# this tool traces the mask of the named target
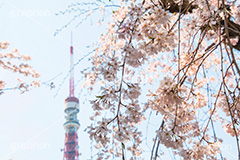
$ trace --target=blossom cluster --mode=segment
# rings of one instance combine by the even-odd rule
[[[25,63],[22,62],[25,61],[29,61],[33,58],[31,56],[23,55],[19,54],[18,49],[15,49],[11,51],[7,51],[6,53],[0,53],[0,68],[11,71],[12,72],[21,74],[25,76],[30,76],[34,78],[37,78],[41,75],[33,69],[29,64]],[[23,93],[29,89],[29,87],[36,87],[40,86],[40,82],[38,81],[33,81],[29,84],[28,84],[20,79],[18,77],[18,83],[16,87],[13,87],[13,89],[17,89],[21,90],[21,93]],[[9,45],[9,42],[0,42],[0,51],[3,50],[7,50]],[[7,82],[4,82],[4,80],[1,80],[0,87],[0,93],[2,94]],[[21,62],[23,63],[18,63]]]
[[[182,1],[169,1],[145,0],[141,1],[131,0],[121,0],[119,9],[113,12],[112,21],[108,23],[107,32],[101,36],[95,53],[91,60],[93,67],[85,73],[86,81],[85,86],[92,90],[93,86],[101,90],[91,102],[94,113],[90,118],[94,123],[87,129],[91,139],[95,140],[96,148],[100,149],[99,159],[107,159],[111,157],[125,157],[131,153],[131,159],[140,159],[142,153],[143,132],[139,127],[147,118],[146,111],[156,112],[162,122],[161,127],[150,132],[157,134],[153,142],[153,148],[151,157],[156,159],[159,155],[158,145],[162,145],[168,148],[172,148],[175,154],[185,159],[216,159],[221,156],[220,146],[224,141],[215,135],[214,124],[221,122],[225,131],[238,139],[239,133],[238,123],[239,119],[239,85],[240,71],[238,65],[240,56],[236,54],[232,47],[233,43],[227,39],[224,23],[228,23],[229,10],[226,6],[234,10],[232,14],[238,23],[239,19],[238,5],[229,1],[224,4],[218,0]],[[150,85],[154,89],[147,89]],[[221,116],[222,112],[226,114]],[[153,153],[156,148],[156,154]]]

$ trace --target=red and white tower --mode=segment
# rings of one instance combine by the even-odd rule
[[[66,122],[64,123],[65,135],[65,141],[64,152],[64,156],[63,160],[79,160],[79,154],[78,147],[79,149],[78,143],[78,139],[77,132],[80,126],[77,116],[77,115],[79,111],[79,100],[75,97],[74,96],[74,72],[73,55],[72,36],[71,34],[71,38],[70,57],[70,81],[69,88],[70,86],[69,93],[69,97],[65,99],[64,106],[64,111],[66,114],[65,119],[66,117]]]

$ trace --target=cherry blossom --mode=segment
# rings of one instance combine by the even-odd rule
[[[158,117],[160,126],[154,130],[148,131],[156,135],[152,142],[152,147],[149,157],[156,160],[161,154],[160,147],[171,148],[176,156],[186,159],[223,159],[224,156],[221,151],[221,145],[225,141],[216,133],[224,131],[235,138],[238,158],[240,157],[239,136],[239,83],[240,74],[239,63],[240,57],[238,53],[240,49],[239,36],[240,27],[239,20],[239,4],[235,1],[207,0],[144,0],[140,1],[132,0],[120,0],[117,8],[112,11],[112,20],[108,23],[106,31],[99,39],[95,54],[91,57],[92,68],[84,73],[86,80],[84,87],[94,90],[100,89],[91,102],[94,113],[90,119],[94,122],[87,128],[91,138],[96,143],[95,147],[99,150],[98,159],[118,158],[125,159],[141,159],[143,152],[142,147],[144,140],[144,131],[140,126],[150,118],[147,113],[152,112]],[[215,124],[222,124],[222,130],[216,131]],[[106,6],[99,5],[100,11],[106,10]]]
[[[33,58],[31,56],[23,55],[19,54],[18,49],[15,49],[11,51],[8,51],[9,42],[0,42],[0,51],[2,51],[6,50],[6,53],[0,53],[0,68],[11,71],[11,72],[18,73],[25,76],[30,76],[33,78],[37,78],[41,75],[35,71],[30,65],[24,62],[25,61],[29,61]],[[13,90],[17,89],[21,91],[21,93],[25,93],[24,92],[29,90],[29,88],[34,87],[39,87],[41,83],[40,81],[33,81],[28,83],[24,82],[18,78],[17,80],[18,82],[17,86],[12,88]],[[4,82],[4,78],[3,80],[0,80],[0,93],[1,95],[4,91],[7,85],[7,82]]]

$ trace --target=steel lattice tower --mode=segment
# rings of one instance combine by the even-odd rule
[[[64,111],[66,114],[65,119],[66,117],[66,121],[63,126],[64,126],[65,132],[65,141],[64,152],[64,156],[63,160],[79,160],[79,156],[78,147],[79,149],[78,143],[78,139],[77,132],[79,128],[80,125],[78,120],[77,115],[79,111],[79,100],[75,97],[74,96],[74,74],[73,55],[72,36],[71,34],[71,38],[70,57],[70,70],[69,97],[65,99],[64,106]]]

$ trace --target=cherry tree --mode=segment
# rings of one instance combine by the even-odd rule
[[[33,78],[37,78],[41,75],[35,71],[29,64],[23,62],[25,61],[29,61],[31,60],[31,56],[23,55],[19,54],[18,49],[14,49],[11,51],[8,50],[9,42],[5,41],[6,42],[0,42],[0,51],[5,51],[4,53],[2,52],[0,54],[0,70],[8,70],[8,71],[21,74],[25,76],[30,76]],[[5,79],[0,79],[0,95],[4,93],[4,91],[9,90],[16,90],[16,89],[21,91],[21,93],[25,93],[24,92],[29,90],[29,88],[36,87],[40,86],[40,81],[37,81],[33,80],[32,82],[28,83],[24,81],[19,78],[17,78],[17,82],[18,81],[15,87],[12,87],[8,88]]]
[[[155,160],[161,157],[160,145],[171,149],[175,155],[184,159],[224,159],[221,149],[221,144],[224,143],[224,138],[219,136],[218,132],[225,132],[236,141],[235,147],[237,151],[238,159],[240,159],[239,137],[240,131],[239,123],[240,115],[239,81],[240,75],[239,62],[240,40],[240,7],[239,2],[227,0],[121,0],[115,3],[111,21],[108,25],[107,30],[100,38],[95,52],[91,59],[92,67],[89,71],[85,72],[86,81],[84,86],[90,90],[98,90],[99,94],[91,102],[94,114],[90,119],[94,122],[87,128],[91,139],[95,141],[95,147],[99,149],[98,160],[111,158],[130,159],[140,159],[143,152],[142,144],[144,140],[144,132],[139,126],[149,118],[148,111],[153,112],[157,114],[159,121],[159,127],[150,131],[156,134],[149,155],[150,159]],[[111,6],[99,0],[89,5],[98,4],[95,8],[83,13],[91,14],[97,11],[105,12]],[[80,4],[76,4],[73,11],[77,11]],[[216,129],[216,125],[221,126]],[[114,3],[110,0],[109,3]]]

